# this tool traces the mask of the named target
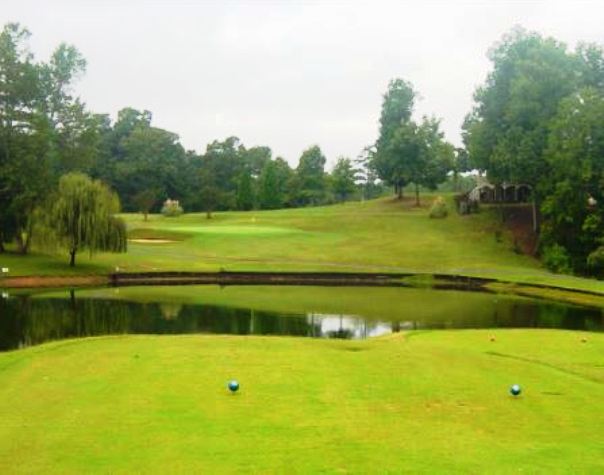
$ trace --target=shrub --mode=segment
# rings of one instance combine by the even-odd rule
[[[569,255],[565,248],[558,244],[554,244],[545,247],[542,252],[542,260],[544,265],[550,270],[557,273],[561,273],[570,274],[572,271],[571,260]]]
[[[183,213],[183,209],[180,205],[178,200],[167,199],[164,203],[161,212],[164,216],[169,217],[175,217],[179,216]]]
[[[446,218],[448,214],[448,211],[446,203],[442,197],[437,197],[434,201],[430,209],[429,214],[429,218]]]
[[[595,250],[588,255],[587,260],[587,267],[594,275],[601,276],[604,274],[604,246],[600,246]]]

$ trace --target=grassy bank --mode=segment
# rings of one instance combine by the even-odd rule
[[[269,211],[215,213],[213,220],[207,220],[204,214],[190,214],[177,218],[165,218],[154,214],[146,223],[139,214],[126,215],[131,240],[128,254],[99,254],[90,259],[86,254],[80,255],[76,269],[68,268],[66,254],[35,254],[25,257],[8,254],[0,256],[0,264],[11,268],[11,275],[43,275],[106,274],[118,268],[124,272],[173,270],[210,271],[225,270],[406,272],[443,273],[495,278],[510,282],[537,283],[604,292],[604,284],[593,280],[551,274],[543,269],[536,259],[515,253],[510,240],[498,232],[499,228],[493,216],[489,212],[464,217],[452,212],[445,220],[429,220],[426,206],[430,199],[425,198],[426,207],[413,207],[413,200],[400,202],[387,199],[325,207]]]
[[[522,470],[533,473],[600,472],[604,469],[604,418],[599,407],[604,394],[604,335],[559,331],[501,330],[415,333],[359,342],[289,338],[176,336],[112,337],[54,343],[0,355],[0,470],[5,473],[58,472],[238,472],[385,472],[508,473]],[[231,377],[241,381],[241,393],[229,395],[225,386]],[[515,399],[507,393],[512,383],[523,385],[523,395]]]

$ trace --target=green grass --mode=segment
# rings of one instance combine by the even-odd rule
[[[108,337],[53,343],[0,355],[0,472],[5,473],[148,473],[185,472],[342,473],[601,473],[604,469],[604,416],[600,408],[604,395],[604,335],[562,331],[498,330],[476,331],[420,332],[359,342],[290,338],[178,336]],[[233,377],[241,381],[241,393],[229,395],[225,383]],[[507,393],[512,383],[523,385],[523,395],[515,399]]]
[[[0,256],[0,265],[11,268],[11,275],[101,274],[111,272],[117,267],[122,271],[198,270],[205,271],[231,270],[302,271],[346,271],[444,273],[497,278],[509,282],[543,283],[604,292],[604,284],[594,280],[552,274],[543,269],[536,259],[516,254],[509,239],[496,239],[494,217],[487,212],[469,216],[460,216],[453,212],[445,220],[429,219],[427,209],[431,198],[424,197],[424,207],[414,208],[411,200],[402,202],[384,199],[325,207],[284,210],[216,213],[213,219],[207,220],[204,214],[187,214],[175,219],[153,214],[146,223],[138,213],[124,215],[133,238],[167,239],[169,243],[130,243],[128,254],[98,254],[91,259],[85,254],[79,255],[76,270],[68,268],[66,253],[47,255],[39,253],[26,257],[9,254]]]

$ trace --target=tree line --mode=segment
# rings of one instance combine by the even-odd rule
[[[463,124],[463,138],[471,166],[485,172],[492,183],[528,184],[532,189],[538,221],[539,251],[546,265],[556,271],[600,274],[604,269],[604,149],[604,54],[600,45],[580,44],[573,50],[557,40],[518,27],[514,29],[488,52],[493,67],[484,84],[477,88],[474,95],[474,106]]]
[[[89,192],[102,198],[98,205],[107,209],[147,213],[159,210],[165,199],[178,200],[186,211],[205,211],[210,218],[214,210],[272,209],[334,203],[361,196],[370,198],[382,193],[382,187],[364,162],[340,157],[330,174],[325,170],[326,158],[318,145],[312,145],[301,154],[297,168],[292,168],[282,157],[274,157],[268,146],[245,147],[236,136],[214,141],[200,154],[183,148],[176,133],[153,126],[151,111],[125,108],[118,112],[116,121],[112,121],[108,115],[89,111],[82,100],[73,94],[74,83],[85,71],[87,63],[75,47],[63,43],[56,48],[47,62],[36,61],[28,47],[29,31],[17,24],[9,23],[0,31],[0,253],[6,243],[15,242],[19,252],[28,253],[36,228],[61,243],[68,241],[70,252],[80,249],[99,249],[101,241],[106,243],[121,235],[121,225],[114,220],[114,226],[104,223],[102,227],[114,230],[100,236],[91,229],[83,231],[82,224],[100,227],[94,220],[73,215],[90,206],[81,198]],[[71,229],[52,224],[62,212],[64,221],[71,223]],[[123,249],[125,244],[116,242],[115,249]],[[72,204],[67,203],[61,193],[68,195]],[[64,215],[68,208],[73,212],[67,219]],[[63,209],[57,210],[56,203],[62,203]],[[101,184],[107,189],[99,192]]]
[[[198,154],[194,151],[184,149],[176,134],[153,126],[151,112],[126,108],[119,111],[116,122],[112,124],[107,116],[103,116],[103,127],[98,132],[97,159],[84,171],[110,185],[119,194],[125,211],[140,211],[146,213],[159,210],[165,198],[177,199],[186,211],[205,211],[209,218],[214,210],[236,210],[271,209],[333,203],[349,199],[363,191],[357,186],[363,177],[360,165],[347,158],[340,157],[331,173],[325,172],[326,158],[318,145],[311,146],[301,154],[297,168],[292,168],[282,157],[273,157],[269,146],[247,147],[235,136],[208,144],[204,153]],[[369,192],[375,194],[378,187],[374,186]]]
[[[353,198],[378,196],[388,185],[400,199],[405,189],[414,188],[418,205],[420,188],[435,189],[438,184],[467,170],[480,170],[494,184],[525,184],[531,187],[538,221],[539,252],[552,270],[604,273],[604,53],[599,45],[579,44],[574,50],[554,39],[516,27],[488,51],[493,70],[474,93],[474,104],[462,127],[464,148],[455,148],[444,139],[439,120],[433,117],[413,118],[417,93],[412,84],[400,78],[391,81],[383,97],[377,138],[358,159],[340,158],[330,173],[325,171],[326,159],[318,144],[305,149],[294,169],[282,157],[274,157],[269,146],[246,147],[236,136],[211,142],[202,153],[184,149],[175,133],[153,126],[151,111],[123,108],[113,122],[108,115],[92,113],[73,92],[73,83],[84,73],[87,63],[74,46],[59,44],[47,62],[36,61],[27,47],[29,32],[17,24],[6,24],[0,34],[0,251],[12,241],[22,253],[29,249],[36,221],[49,228],[59,215],[72,227],[61,226],[58,241],[77,243],[76,248],[122,247],[123,226],[106,212],[102,235],[83,231],[82,225],[98,225],[73,215],[73,210],[86,208],[81,187],[94,187],[104,209],[149,213],[158,210],[167,198],[179,201],[186,211],[204,211],[209,218],[215,210],[270,209],[328,204]],[[69,195],[72,204],[60,199],[61,193]]]

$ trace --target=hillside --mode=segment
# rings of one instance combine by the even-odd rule
[[[205,214],[187,214],[174,219],[152,214],[146,223],[140,214],[123,215],[128,224],[130,240],[128,254],[98,254],[92,257],[82,253],[74,270],[67,267],[67,256],[60,253],[45,254],[39,253],[27,257],[5,254],[0,258],[2,265],[11,267],[11,275],[100,274],[112,272],[117,268],[121,272],[175,270],[204,270],[337,271],[445,273],[498,278],[506,281],[535,283],[544,282],[567,286],[599,290],[604,288],[599,282],[552,274],[543,269],[537,259],[514,252],[513,236],[501,232],[497,219],[488,209],[476,215],[460,216],[452,211],[446,219],[429,219],[427,210],[432,198],[424,196],[422,208],[415,207],[411,198],[399,201],[388,198],[364,202],[351,202],[334,206],[266,211],[215,213],[212,219],[206,219]]]

